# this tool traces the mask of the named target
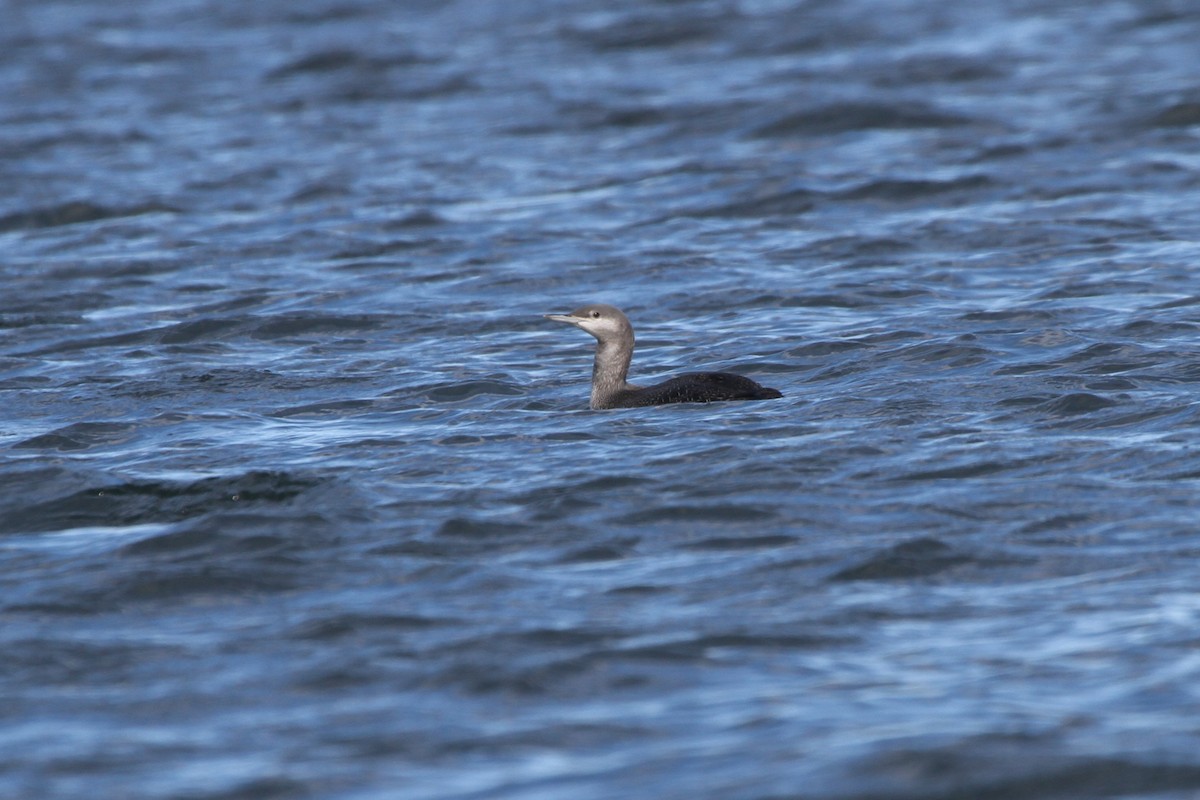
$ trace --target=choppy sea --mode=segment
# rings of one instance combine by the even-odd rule
[[[1200,797],[1200,72],[1200,7],[1190,0],[1014,0],[990,4],[911,0],[514,0],[510,2],[10,0],[0,5],[0,790],[4,798],[701,800]],[[619,305],[638,328],[635,382],[703,368],[739,372],[783,391],[782,400],[590,412],[591,338],[540,317],[588,302]]]

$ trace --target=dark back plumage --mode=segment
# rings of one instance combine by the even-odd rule
[[[685,373],[649,387],[627,389],[614,398],[618,403],[611,407],[635,407],[682,403],[775,399],[783,396],[777,389],[765,387],[750,379],[737,374],[722,372]]]

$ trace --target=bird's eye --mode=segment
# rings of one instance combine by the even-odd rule
[[[594,309],[591,313],[591,317],[597,319],[600,317],[600,312],[595,310]]]

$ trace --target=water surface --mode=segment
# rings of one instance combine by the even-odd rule
[[[6,797],[249,798],[781,798],[1190,797],[1200,792],[1200,597],[1195,587],[1200,295],[1195,278],[1200,201],[1200,87],[1194,69],[1200,14],[1184,2],[1013,2],[979,8],[928,2],[351,3],[179,3],[10,2],[0,40],[0,510],[0,793]],[[784,391],[782,401],[588,411],[591,339],[539,316],[595,301],[623,307],[639,331],[634,381],[694,368],[738,371]]]

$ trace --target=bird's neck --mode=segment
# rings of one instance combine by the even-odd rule
[[[610,398],[615,394],[630,387],[626,380],[632,357],[634,343],[631,336],[628,340],[600,340],[596,349],[593,368],[591,402],[593,407],[604,407],[606,399]]]

